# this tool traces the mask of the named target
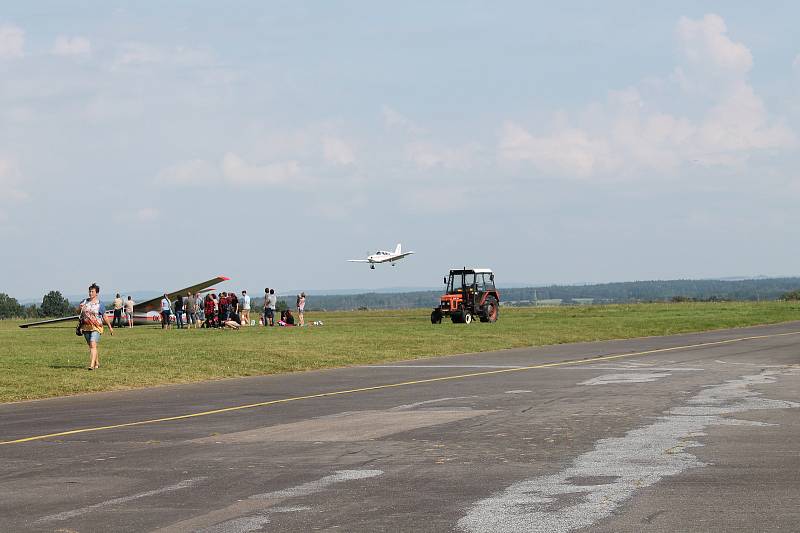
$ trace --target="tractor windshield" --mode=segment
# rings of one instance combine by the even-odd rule
[[[447,293],[452,294],[462,289],[463,272],[451,272],[447,288]]]
[[[447,287],[447,292],[451,294],[458,292],[465,286],[468,288],[473,288],[476,281],[476,274],[471,271],[460,271],[456,272],[451,272]]]

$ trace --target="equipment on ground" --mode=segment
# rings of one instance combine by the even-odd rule
[[[469,269],[465,268],[450,270],[449,278],[443,278],[446,285],[446,293],[440,297],[440,303],[431,313],[431,324],[440,324],[443,317],[450,316],[452,323],[471,323],[475,317],[482,322],[494,323],[498,320],[500,297],[494,283],[494,275],[491,269],[485,268],[477,268]]]

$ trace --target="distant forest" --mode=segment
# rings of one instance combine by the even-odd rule
[[[800,277],[744,280],[688,280],[640,281],[583,285],[559,285],[519,288],[499,288],[501,304],[521,306],[549,304],[559,305],[686,301],[741,301],[774,300],[785,298],[793,299],[800,287]],[[417,291],[404,293],[370,293],[350,295],[308,295],[307,306],[308,310],[400,309],[434,307],[442,291]],[[291,306],[293,298],[284,297]]]
[[[582,285],[554,285],[550,286],[500,289],[501,305],[518,306],[547,305],[575,305],[650,302],[717,301],[800,300],[800,277],[741,280],[689,280],[643,281]],[[438,301],[441,291],[416,291],[403,293],[373,293],[338,295],[308,295],[306,310],[329,310],[432,308]],[[41,304],[22,305],[5,293],[0,293],[0,318],[39,318],[75,315],[76,303],[70,303],[57,291],[51,291],[43,297]],[[278,309],[294,308],[295,300],[294,296],[281,295],[278,302]],[[253,308],[259,313],[263,308],[263,298],[253,298]]]

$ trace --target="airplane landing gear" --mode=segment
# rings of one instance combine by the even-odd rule
[[[375,269],[375,265],[373,264],[374,265],[370,265],[370,269],[374,270]]]

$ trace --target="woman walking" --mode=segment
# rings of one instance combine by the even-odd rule
[[[99,301],[99,286],[93,283],[89,288],[89,296],[81,303],[79,308],[80,322],[80,329],[89,347],[90,361],[89,370],[93,370],[99,368],[99,357],[97,345],[103,332],[103,320],[108,325],[110,334],[113,336],[113,328],[111,323],[105,313],[105,308],[103,303]]]

